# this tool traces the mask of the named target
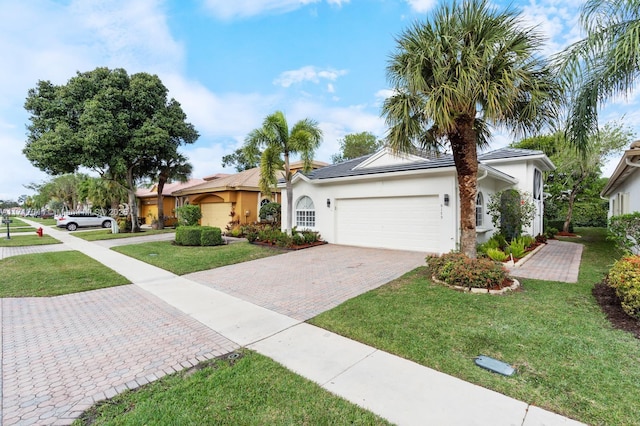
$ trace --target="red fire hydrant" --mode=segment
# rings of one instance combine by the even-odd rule
[[[40,237],[44,236],[43,235],[43,229],[44,228],[40,227],[36,230],[37,235]]]

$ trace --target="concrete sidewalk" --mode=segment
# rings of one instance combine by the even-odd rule
[[[47,232],[64,243],[67,248],[80,251],[93,258],[126,277],[137,286],[200,322],[226,339],[231,346],[247,347],[272,358],[293,371],[317,383],[326,389],[370,410],[395,423],[402,425],[444,424],[449,425],[576,425],[580,423],[430,369],[262,307],[125,256],[93,243],[78,239],[67,232],[53,229]],[[64,424],[71,419],[60,418],[58,424]],[[3,384],[7,379],[3,370]],[[304,264],[291,267],[304,268]]]

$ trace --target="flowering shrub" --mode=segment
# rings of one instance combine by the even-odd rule
[[[609,237],[608,238],[616,243],[618,247],[634,254],[640,254],[640,212],[634,212],[636,213],[614,216],[610,220],[608,229],[609,233]]]
[[[450,285],[472,288],[489,288],[500,286],[507,277],[507,273],[502,266],[487,258],[472,259],[461,253],[448,253],[438,257],[432,256],[427,258],[427,268],[433,277]]]
[[[609,272],[608,285],[614,288],[618,296],[621,300],[622,308],[630,315],[640,320],[640,256],[634,255],[625,257],[616,262]]]

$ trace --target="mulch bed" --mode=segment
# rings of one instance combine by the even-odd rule
[[[249,243],[251,244],[258,245],[273,248],[285,250],[289,250],[294,251],[304,249],[321,245],[327,244],[327,241],[317,241],[317,242],[300,245],[294,245],[287,247],[278,246],[277,244],[268,242],[260,241],[254,241]]]
[[[630,316],[622,309],[620,301],[613,288],[609,287],[604,281],[595,285],[592,292],[597,302],[614,328],[626,331],[632,333],[636,338],[640,339],[640,321]]]

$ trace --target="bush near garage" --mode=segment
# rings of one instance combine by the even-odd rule
[[[221,228],[204,226],[181,226],[176,229],[176,234],[175,241],[177,245],[188,246],[212,246],[225,244],[221,236]]]
[[[437,256],[433,256],[427,257],[427,268],[430,274],[436,279],[444,282],[449,285],[471,288],[479,288],[488,289],[500,287],[508,277],[506,272],[503,267],[492,260],[487,258],[472,259],[461,253],[457,252],[453,252]]]
[[[220,228],[214,227],[201,227],[202,230],[201,235],[201,246],[213,246],[225,244],[222,238],[222,233]]]
[[[627,256],[617,261],[609,272],[608,279],[608,285],[615,289],[618,296],[620,298],[622,307],[627,314],[637,319],[640,319],[640,256],[635,255],[633,256]]]

